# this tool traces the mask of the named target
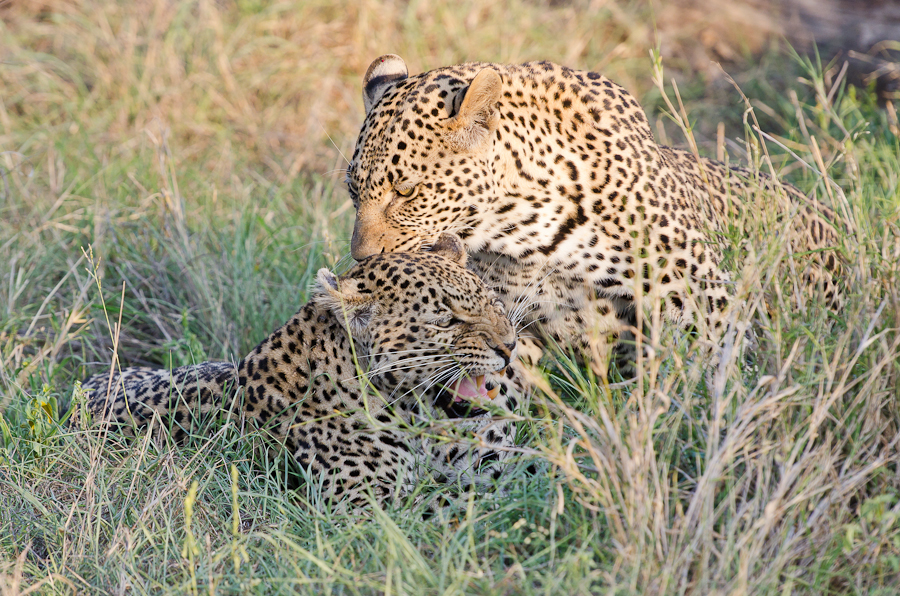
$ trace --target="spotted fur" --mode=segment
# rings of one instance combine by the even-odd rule
[[[378,498],[409,493],[425,468],[440,479],[483,487],[499,476],[513,440],[508,422],[495,420],[477,401],[458,401],[444,389],[462,376],[488,375],[487,390],[496,382],[505,388],[491,403],[501,410],[515,409],[521,387],[508,367],[516,355],[515,332],[500,303],[479,278],[464,267],[466,254],[460,239],[444,234],[429,252],[384,254],[365,259],[340,279],[322,268],[311,301],[235,366],[225,362],[211,362],[168,370],[129,368],[116,375],[95,374],[82,385],[90,393],[87,408],[99,420],[111,420],[127,432],[148,422],[157,413],[178,440],[197,425],[200,414],[229,412],[232,417],[253,420],[307,472],[321,481],[327,498],[361,505],[370,486]]]
[[[711,347],[720,342],[733,292],[731,277],[722,267],[719,240],[730,224],[769,208],[775,220],[784,221],[793,253],[800,256],[809,288],[823,290],[826,301],[836,302],[840,262],[832,249],[839,244],[832,212],[791,187],[767,176],[656,144],[643,110],[626,90],[597,73],[574,70],[545,61],[515,65],[472,63],[440,68],[411,77],[401,58],[389,54],[374,61],[364,80],[363,93],[367,113],[346,178],[356,211],[351,254],[358,259],[386,251],[413,250],[448,229],[460,235],[471,254],[470,267],[492,285],[511,309],[529,304],[522,323],[539,322],[541,336],[593,353],[595,367],[605,373],[610,347],[635,322],[634,299],[640,293],[658,297],[665,319],[683,328],[695,328]],[[540,355],[540,342],[520,347],[532,357]]]

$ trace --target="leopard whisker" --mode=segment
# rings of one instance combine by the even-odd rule
[[[453,386],[452,385],[465,376],[468,376],[469,370],[471,369],[470,365],[465,367],[462,367],[453,372],[456,372],[448,378],[441,382],[444,384]],[[438,395],[435,396],[432,402],[432,406],[436,405]]]
[[[438,360],[447,359],[450,354],[429,354],[420,356],[410,356],[394,361],[384,363],[374,367],[368,371],[368,374],[379,374],[382,372],[402,367],[406,367],[411,364],[421,365]]]
[[[518,326],[524,319],[526,315],[527,315],[536,309],[536,302],[532,301],[518,309],[516,313],[514,313],[509,317],[510,321],[514,326]]]
[[[332,138],[326,129],[320,124],[321,129],[325,133],[329,140],[344,160],[349,166],[351,162],[346,157]],[[349,168],[347,171],[349,172]]]
[[[443,231],[451,233],[455,233],[459,230],[467,229],[470,230],[474,230],[473,226],[462,224],[455,222]],[[435,229],[432,225],[431,230]]]
[[[427,393],[428,389],[436,383],[438,378],[452,374],[456,367],[457,362],[445,365],[439,369],[433,379],[426,379],[402,394],[389,403],[392,405],[407,395],[415,391],[419,387],[426,383],[431,382],[422,393]],[[400,386],[399,384],[392,392],[388,399],[390,400]]]
[[[417,356],[410,356],[375,367],[375,370],[385,370],[393,367],[404,366],[407,364],[415,362],[419,364],[427,363],[429,361],[439,359],[443,359],[454,356],[451,354],[445,354],[429,354]]]
[[[451,359],[435,360],[422,360],[412,359],[399,363],[391,363],[391,366],[387,366],[377,369],[368,372],[369,377],[376,376],[381,376],[389,372],[399,372],[416,368],[428,364],[442,364],[446,362],[455,362],[455,359],[449,358]]]
[[[435,384],[442,383],[447,383],[449,379],[455,380],[457,377],[457,371],[459,370],[458,363],[453,363],[455,364],[446,366],[439,371],[440,374],[436,374],[433,378],[427,379],[418,384],[397,398],[398,400],[411,393],[426,383],[429,384],[421,391],[421,395],[425,395]]]
[[[435,385],[433,384],[446,382],[448,378],[456,379],[459,375],[464,374],[472,367],[468,364],[461,364],[460,359],[456,359],[453,364],[444,366],[430,378],[413,387],[410,391],[414,391],[423,384],[430,382],[426,388],[422,392],[423,395]],[[459,358],[465,358],[472,355],[462,354]]]
[[[483,276],[478,276],[482,281],[486,283],[485,277],[487,277],[492,272],[494,267],[503,255],[498,254],[496,258],[495,258],[484,272]]]
[[[423,352],[433,350],[433,347],[426,347],[424,348],[420,348],[405,350],[395,351],[391,351],[375,352],[367,354],[368,357],[371,357],[388,354],[400,354],[416,352]],[[452,344],[444,343],[439,343],[435,342],[431,345],[438,347],[453,348]]]
[[[518,338],[519,334],[530,326],[539,321],[538,319],[535,319],[521,327],[522,328],[516,327],[516,334]]]
[[[534,310],[539,289],[543,282],[552,272],[552,269],[538,280],[535,276],[525,287],[525,291],[518,296],[514,301],[508,317],[515,323],[527,314],[526,308]]]
[[[421,366],[425,364],[430,364],[448,362],[455,362],[454,359],[439,360],[435,361],[432,355],[427,357],[419,357],[406,359],[396,362],[391,362],[379,367],[366,371],[361,374],[344,379],[340,382],[346,382],[354,380],[358,380],[364,377],[371,378],[382,375],[387,372],[397,372],[410,369]]]
[[[529,307],[533,308],[537,302],[533,299],[537,297],[537,292],[544,282],[552,273],[556,271],[555,268],[550,268],[539,280],[538,277],[542,270],[549,265],[549,260],[546,260],[542,266],[537,269],[529,282],[525,286],[525,291],[515,300],[509,317],[511,321],[517,322],[525,315],[524,308]]]
[[[334,273],[339,276],[344,274],[349,269],[348,265],[352,266],[353,260],[351,253],[348,252],[339,259],[334,264],[331,268]]]

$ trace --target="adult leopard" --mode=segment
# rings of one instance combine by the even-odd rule
[[[374,60],[363,79],[365,118],[346,177],[356,213],[351,249],[356,260],[382,252],[416,249],[448,229],[462,237],[471,254],[470,267],[495,288],[508,305],[531,304],[524,323],[539,322],[543,336],[593,353],[594,368],[605,373],[610,345],[634,324],[634,298],[641,292],[661,299],[664,318],[683,328],[695,328],[710,349],[720,341],[733,293],[730,274],[722,269],[718,237],[747,210],[771,209],[789,235],[789,246],[801,259],[808,288],[820,287],[828,303],[837,300],[835,277],[841,266],[833,248],[839,244],[831,211],[806,198],[795,188],[771,178],[655,143],[645,113],[627,91],[601,75],[540,61],[518,65],[467,63],[409,76],[406,64],[397,55],[386,55]],[[542,348],[539,342],[521,342],[520,351],[535,359]]]
[[[242,419],[252,419],[312,477],[321,480],[326,499],[361,506],[370,487],[378,499],[410,492],[425,468],[441,479],[483,488],[501,474],[513,440],[510,427],[477,406],[489,403],[504,410],[516,408],[520,386],[507,369],[516,356],[516,334],[497,297],[465,266],[466,252],[459,238],[444,233],[427,252],[384,254],[365,259],[340,278],[325,269],[319,270],[311,301],[235,366],[226,362],[210,362],[167,370],[127,368],[118,373],[93,375],[82,384],[89,397],[86,407],[97,420],[109,420],[126,432],[147,424],[158,413],[177,440],[183,438],[204,414],[223,412]],[[240,400],[230,388],[244,390]]]

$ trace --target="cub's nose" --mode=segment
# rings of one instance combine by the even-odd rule
[[[515,339],[513,342],[498,345],[493,348],[496,353],[504,360],[504,367],[509,366],[513,357],[513,353],[516,347]]]

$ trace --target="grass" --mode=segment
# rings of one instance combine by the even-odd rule
[[[900,584],[900,370],[900,270],[900,150],[894,106],[878,106],[866,91],[844,87],[837,69],[793,59],[793,66],[755,65],[733,76],[750,100],[716,82],[712,96],[677,59],[679,92],[647,56],[653,40],[653,17],[642,4],[465,1],[449,4],[356,2],[116,2],[85,1],[0,5],[0,311],[0,584],[4,594],[38,593],[648,594],[894,594]],[[470,59],[509,61],[543,58],[603,72],[644,97],[661,137],[782,175],[848,215],[846,305],[835,315],[811,300],[792,307],[797,265],[764,215],[740,223],[748,232],[722,238],[746,302],[741,317],[755,320],[756,347],[749,363],[735,353],[708,386],[684,342],[650,318],[646,341],[653,347],[636,384],[603,384],[559,352],[534,374],[540,391],[517,425],[523,443],[540,464],[538,474],[513,473],[503,497],[476,499],[448,519],[425,521],[408,503],[397,503],[361,519],[319,509],[313,484],[289,489],[283,463],[259,458],[260,438],[225,424],[181,447],[146,437],[128,440],[60,426],[56,421],[77,380],[107,369],[114,357],[123,365],[175,366],[210,358],[238,359],[302,304],[314,271],[345,256],[353,214],[339,177],[362,117],[358,84],[369,61],[386,50],[402,54],[414,71]]]

